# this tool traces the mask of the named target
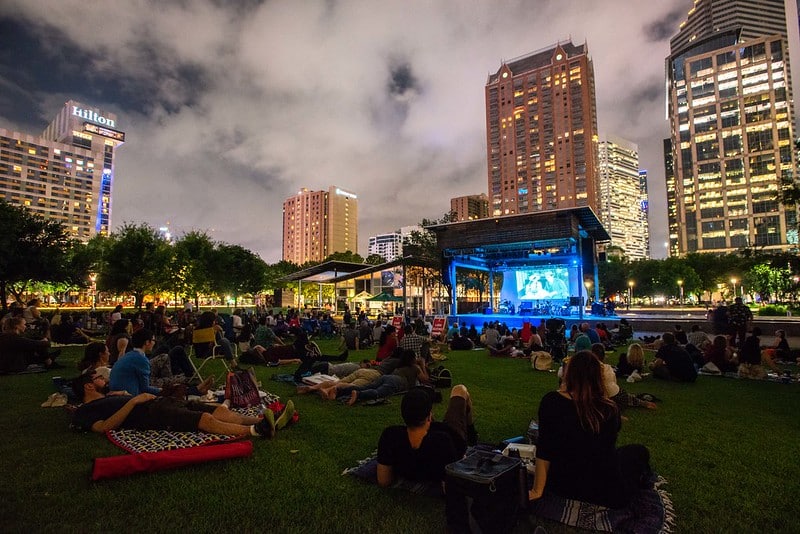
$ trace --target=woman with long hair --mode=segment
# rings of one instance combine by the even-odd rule
[[[629,503],[638,488],[650,483],[649,452],[643,445],[629,445],[616,449],[616,441],[621,425],[619,410],[615,403],[606,397],[602,381],[602,364],[591,351],[580,351],[570,359],[560,389],[544,395],[539,408],[539,436],[537,444],[534,486],[529,493],[529,500],[540,499],[545,492],[568,498],[614,508],[623,507]]]
[[[398,346],[398,342],[396,328],[392,325],[386,325],[380,336],[378,344],[379,347],[377,351],[376,358],[377,361],[381,361],[391,356],[391,355]]]
[[[628,376],[635,371],[641,375],[644,371],[645,360],[644,357],[644,350],[641,344],[637,343],[633,343],[628,346],[627,353],[620,354],[617,369],[618,376]]]
[[[116,361],[126,353],[130,341],[129,328],[129,319],[121,319],[116,321],[112,325],[111,330],[106,340],[106,345],[110,352],[109,365],[113,365]]]

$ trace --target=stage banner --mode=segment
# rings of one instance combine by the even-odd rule
[[[403,325],[403,316],[399,315],[394,315],[392,318],[391,324],[397,329],[402,329]]]
[[[435,316],[432,327],[431,336],[433,338],[442,337],[447,327],[447,321],[445,316]]]

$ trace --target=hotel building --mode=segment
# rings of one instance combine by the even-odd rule
[[[282,259],[300,265],[309,262],[320,262],[334,252],[357,252],[358,199],[356,195],[332,185],[328,191],[313,191],[303,188],[296,195],[285,200],[283,204],[283,250]]]
[[[593,67],[586,44],[576,46],[568,41],[543,50],[503,63],[497,72],[489,76],[485,89],[487,137],[488,189],[491,216],[546,211],[564,208],[590,206],[597,214],[599,206],[597,176],[597,123]]]
[[[784,0],[696,0],[678,34],[671,39],[671,54],[667,59],[668,109],[671,131],[670,155],[665,157],[669,201],[675,205],[668,206],[671,252],[681,255],[692,252],[728,253],[744,247],[757,247],[763,250],[784,250],[797,245],[797,210],[779,203],[779,193],[783,183],[793,183],[796,157],[793,148],[793,116]],[[669,191],[674,182],[674,195]]]
[[[620,138],[611,137],[599,143],[599,171],[600,209],[598,215],[604,227],[611,237],[610,245],[620,247],[628,259],[634,260],[649,258],[648,233],[646,173],[643,182],[639,168],[638,145]]]
[[[98,234],[108,235],[111,222],[115,149],[125,142],[125,133],[117,129],[117,117],[113,114],[69,100],[40,137],[0,128],[0,197],[12,204],[25,206],[34,213],[63,224],[71,236],[85,241]]]
[[[381,256],[388,262],[403,256],[403,246],[409,241],[412,231],[422,232],[424,230],[419,226],[413,225],[400,228],[400,229],[393,232],[370,237],[368,247],[368,255],[376,254]]]

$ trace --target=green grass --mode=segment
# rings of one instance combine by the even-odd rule
[[[266,390],[294,400],[300,414],[299,424],[279,433],[273,441],[256,441],[254,457],[96,483],[89,480],[93,458],[123,453],[100,435],[75,433],[67,428],[68,418],[64,410],[38,406],[52,392],[51,375],[73,376],[70,368],[43,374],[0,377],[0,470],[5,481],[0,485],[0,532],[132,532],[143,531],[170,532],[444,532],[443,501],[372,487],[339,473],[373,451],[383,426],[400,422],[398,399],[385,406],[351,408],[309,396],[296,396],[289,385],[268,380],[275,368],[256,368]],[[797,532],[800,425],[798,421],[800,386],[700,376],[697,384],[685,385],[648,380],[623,386],[632,393],[649,392],[664,400],[656,411],[628,410],[619,444],[644,443],[651,449],[653,468],[668,480],[680,532]],[[556,374],[532,371],[526,360],[489,359],[484,351],[451,352],[447,364],[456,382],[467,384],[474,398],[480,441],[495,442],[524,433],[544,393],[557,387]],[[62,357],[66,363],[76,362],[81,349],[67,348]],[[550,532],[572,532],[567,528],[544,522]],[[336,341],[321,342],[324,352],[334,352]],[[375,353],[373,348],[351,356],[351,360]],[[442,417],[445,405],[436,405],[436,414]],[[517,531],[533,530],[525,521]]]

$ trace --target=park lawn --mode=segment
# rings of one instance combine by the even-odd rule
[[[370,486],[339,473],[373,451],[383,427],[400,422],[398,397],[387,405],[350,407],[309,396],[297,396],[290,385],[268,380],[276,372],[290,372],[293,368],[255,368],[263,388],[295,402],[300,414],[299,424],[280,432],[273,441],[256,441],[253,457],[95,483],[89,480],[93,458],[124,454],[101,435],[70,432],[63,409],[39,407],[52,391],[51,376],[71,376],[81,348],[66,348],[61,360],[71,368],[40,374],[0,377],[0,468],[5,480],[0,486],[0,531],[5,532],[177,532],[444,532],[443,501]],[[632,393],[649,392],[663,400],[656,411],[630,409],[620,437],[620,443],[644,443],[651,449],[653,468],[668,480],[680,532],[797,532],[800,428],[797,414],[800,398],[799,386],[701,376],[696,384],[673,384],[650,380],[622,386]],[[556,374],[532,371],[527,360],[491,359],[482,351],[449,352],[446,364],[453,372],[455,382],[468,385],[474,400],[480,441],[492,443],[524,433],[542,395],[557,386]],[[550,522],[542,522],[551,533],[574,531]],[[374,348],[350,354],[353,361],[374,354]],[[324,353],[335,353],[335,341],[321,341]],[[527,532],[536,524],[523,520],[516,531]],[[445,413],[443,403],[434,409],[439,418]]]

